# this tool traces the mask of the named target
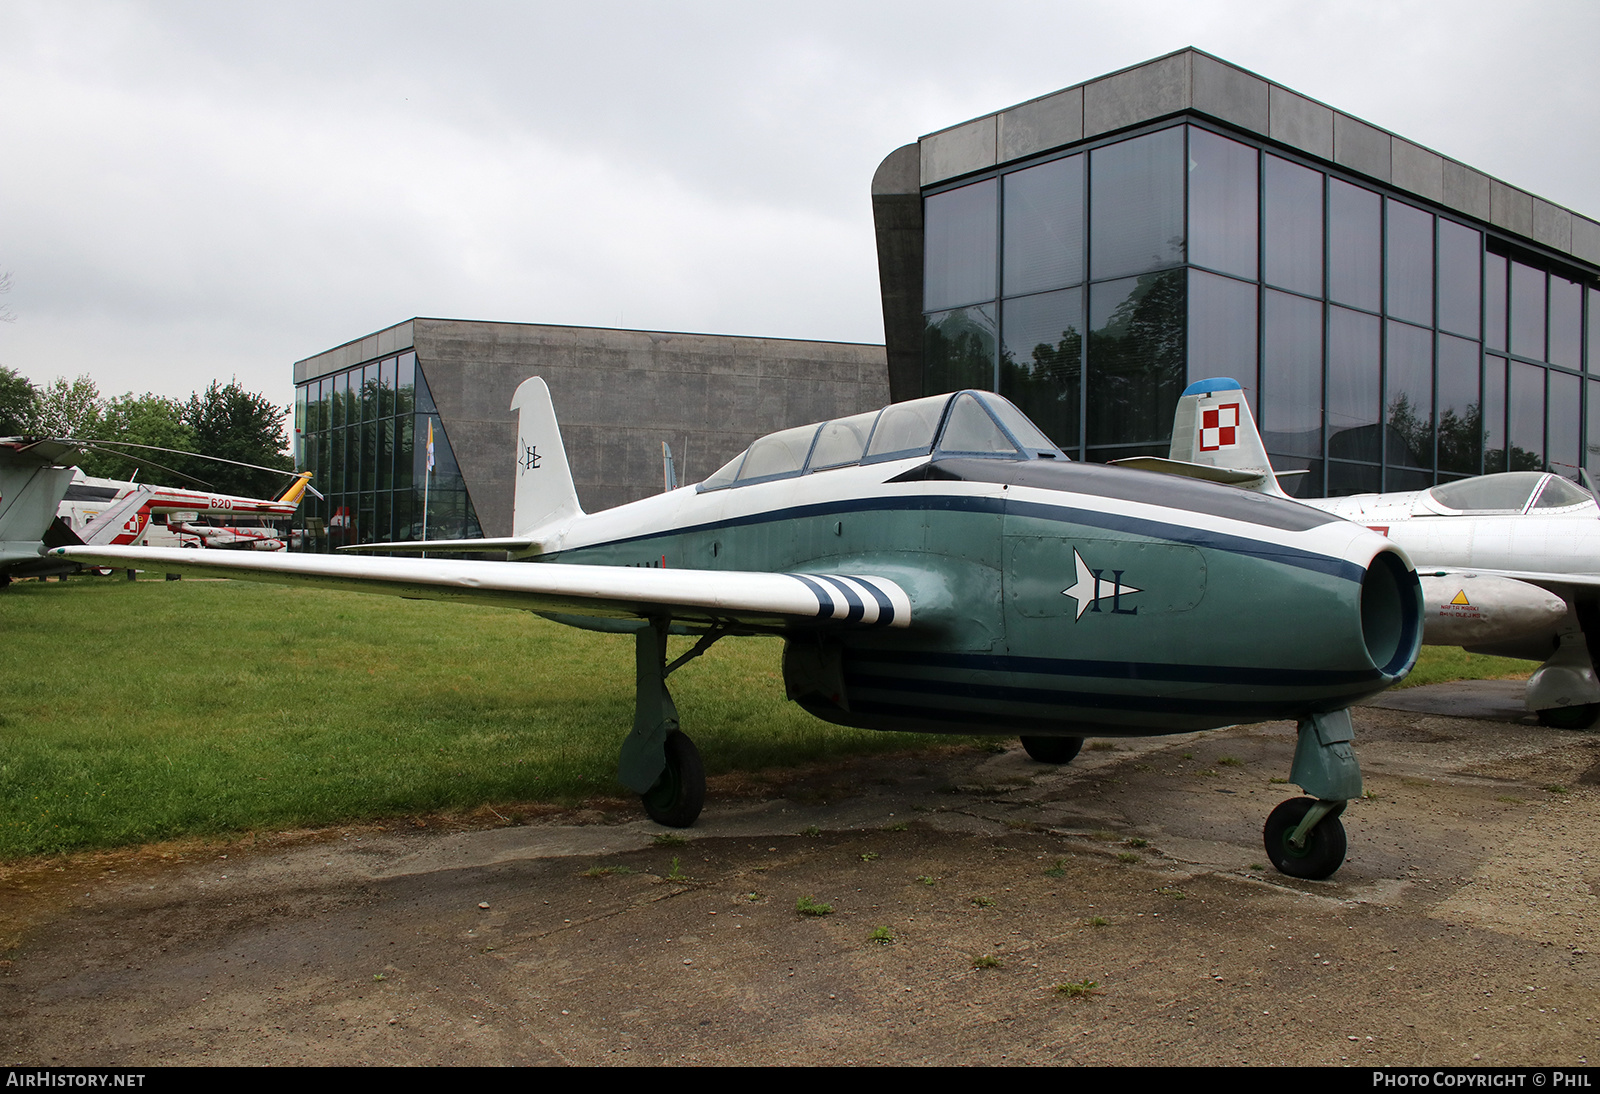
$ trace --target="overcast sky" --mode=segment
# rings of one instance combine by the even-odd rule
[[[148,391],[181,397],[219,377],[290,401],[292,362],[415,315],[874,342],[883,339],[868,187],[887,152],[937,129],[1191,44],[1584,214],[1600,217],[1600,4],[1585,2],[1051,2],[647,3],[643,2],[123,3],[0,0],[0,269],[15,286],[0,302],[16,319],[0,326],[0,362],[38,382],[90,373],[105,394]]]

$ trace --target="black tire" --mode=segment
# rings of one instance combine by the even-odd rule
[[[1329,814],[1308,833],[1303,847],[1297,848],[1290,844],[1288,838],[1315,803],[1315,799],[1303,797],[1284,801],[1272,811],[1264,827],[1265,849],[1274,866],[1281,872],[1292,877],[1317,880],[1328,878],[1338,870],[1347,855],[1347,836],[1337,813]]]
[[[1561,729],[1578,730],[1591,728],[1600,717],[1600,704],[1583,704],[1573,706],[1543,709],[1536,712],[1539,724],[1544,726]]]
[[[1084,737],[1057,737],[1021,736],[1020,740],[1027,754],[1037,762],[1060,765],[1068,763],[1078,755],[1084,743]]]
[[[705,796],[705,779],[703,765],[697,749],[690,738],[680,731],[673,731],[667,736],[664,747],[666,766],[654,786],[641,796],[646,813],[654,821],[668,827],[682,828],[691,826],[702,810]]]

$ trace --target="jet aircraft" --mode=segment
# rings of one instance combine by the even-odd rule
[[[636,635],[636,714],[619,759],[619,780],[641,795],[647,815],[668,826],[691,825],[704,803],[704,770],[665,685],[668,675],[726,635],[781,634],[786,695],[820,719],[863,728],[941,733],[1018,735],[1034,759],[1068,763],[1087,737],[1173,734],[1265,719],[1296,719],[1300,734],[1290,777],[1311,795],[1281,803],[1264,828],[1268,854],[1286,874],[1328,877],[1346,854],[1340,812],[1362,790],[1347,707],[1408,673],[1420,644],[1421,592],[1406,555],[1381,535],[1307,507],[1207,483],[1071,461],[1003,397],[974,390],[934,396],[762,437],[703,482],[591,515],[581,510],[546,383],[534,376],[519,387],[513,537],[367,545],[372,551],[502,553],[502,561],[71,547],[61,553],[84,562],[441,599],[467,598],[538,612],[565,624]],[[690,651],[667,663],[668,633],[698,635]]]
[[[1506,472],[1447,482],[1422,490],[1305,500],[1304,504],[1366,526],[1403,548],[1418,568],[1425,606],[1423,643],[1544,662],[1529,681],[1525,702],[1543,724],[1569,728],[1588,728],[1600,715],[1600,686],[1592,657],[1600,632],[1600,507],[1591,493],[1559,475],[1546,472]],[[1148,469],[1208,478],[1283,498],[1244,394],[1236,380],[1220,378],[1193,383],[1179,400],[1169,459],[1137,458],[1121,462]]]

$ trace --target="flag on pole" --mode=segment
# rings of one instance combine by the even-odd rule
[[[428,418],[428,429],[426,453],[426,471],[431,472],[435,465],[435,456],[433,426],[431,418]]]

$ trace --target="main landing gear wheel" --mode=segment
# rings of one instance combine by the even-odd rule
[[[651,819],[664,826],[682,828],[692,825],[702,810],[705,796],[705,779],[703,765],[697,749],[689,737],[680,731],[672,731],[666,738],[664,746],[666,766],[654,786],[642,796],[644,808]]]
[[[1592,727],[1600,717],[1600,704],[1582,704],[1572,706],[1542,709],[1536,712],[1539,725],[1561,729],[1586,729]]]
[[[1326,816],[1307,833],[1301,847],[1294,846],[1288,839],[1317,801],[1312,798],[1302,797],[1285,801],[1275,808],[1269,816],[1264,827],[1264,839],[1266,851],[1274,866],[1281,872],[1291,877],[1320,880],[1330,877],[1343,863],[1347,848],[1347,838],[1338,814],[1343,808]]]
[[[1057,737],[1021,736],[1020,740],[1027,754],[1037,762],[1052,764],[1066,764],[1076,757],[1083,746],[1084,737]]]

